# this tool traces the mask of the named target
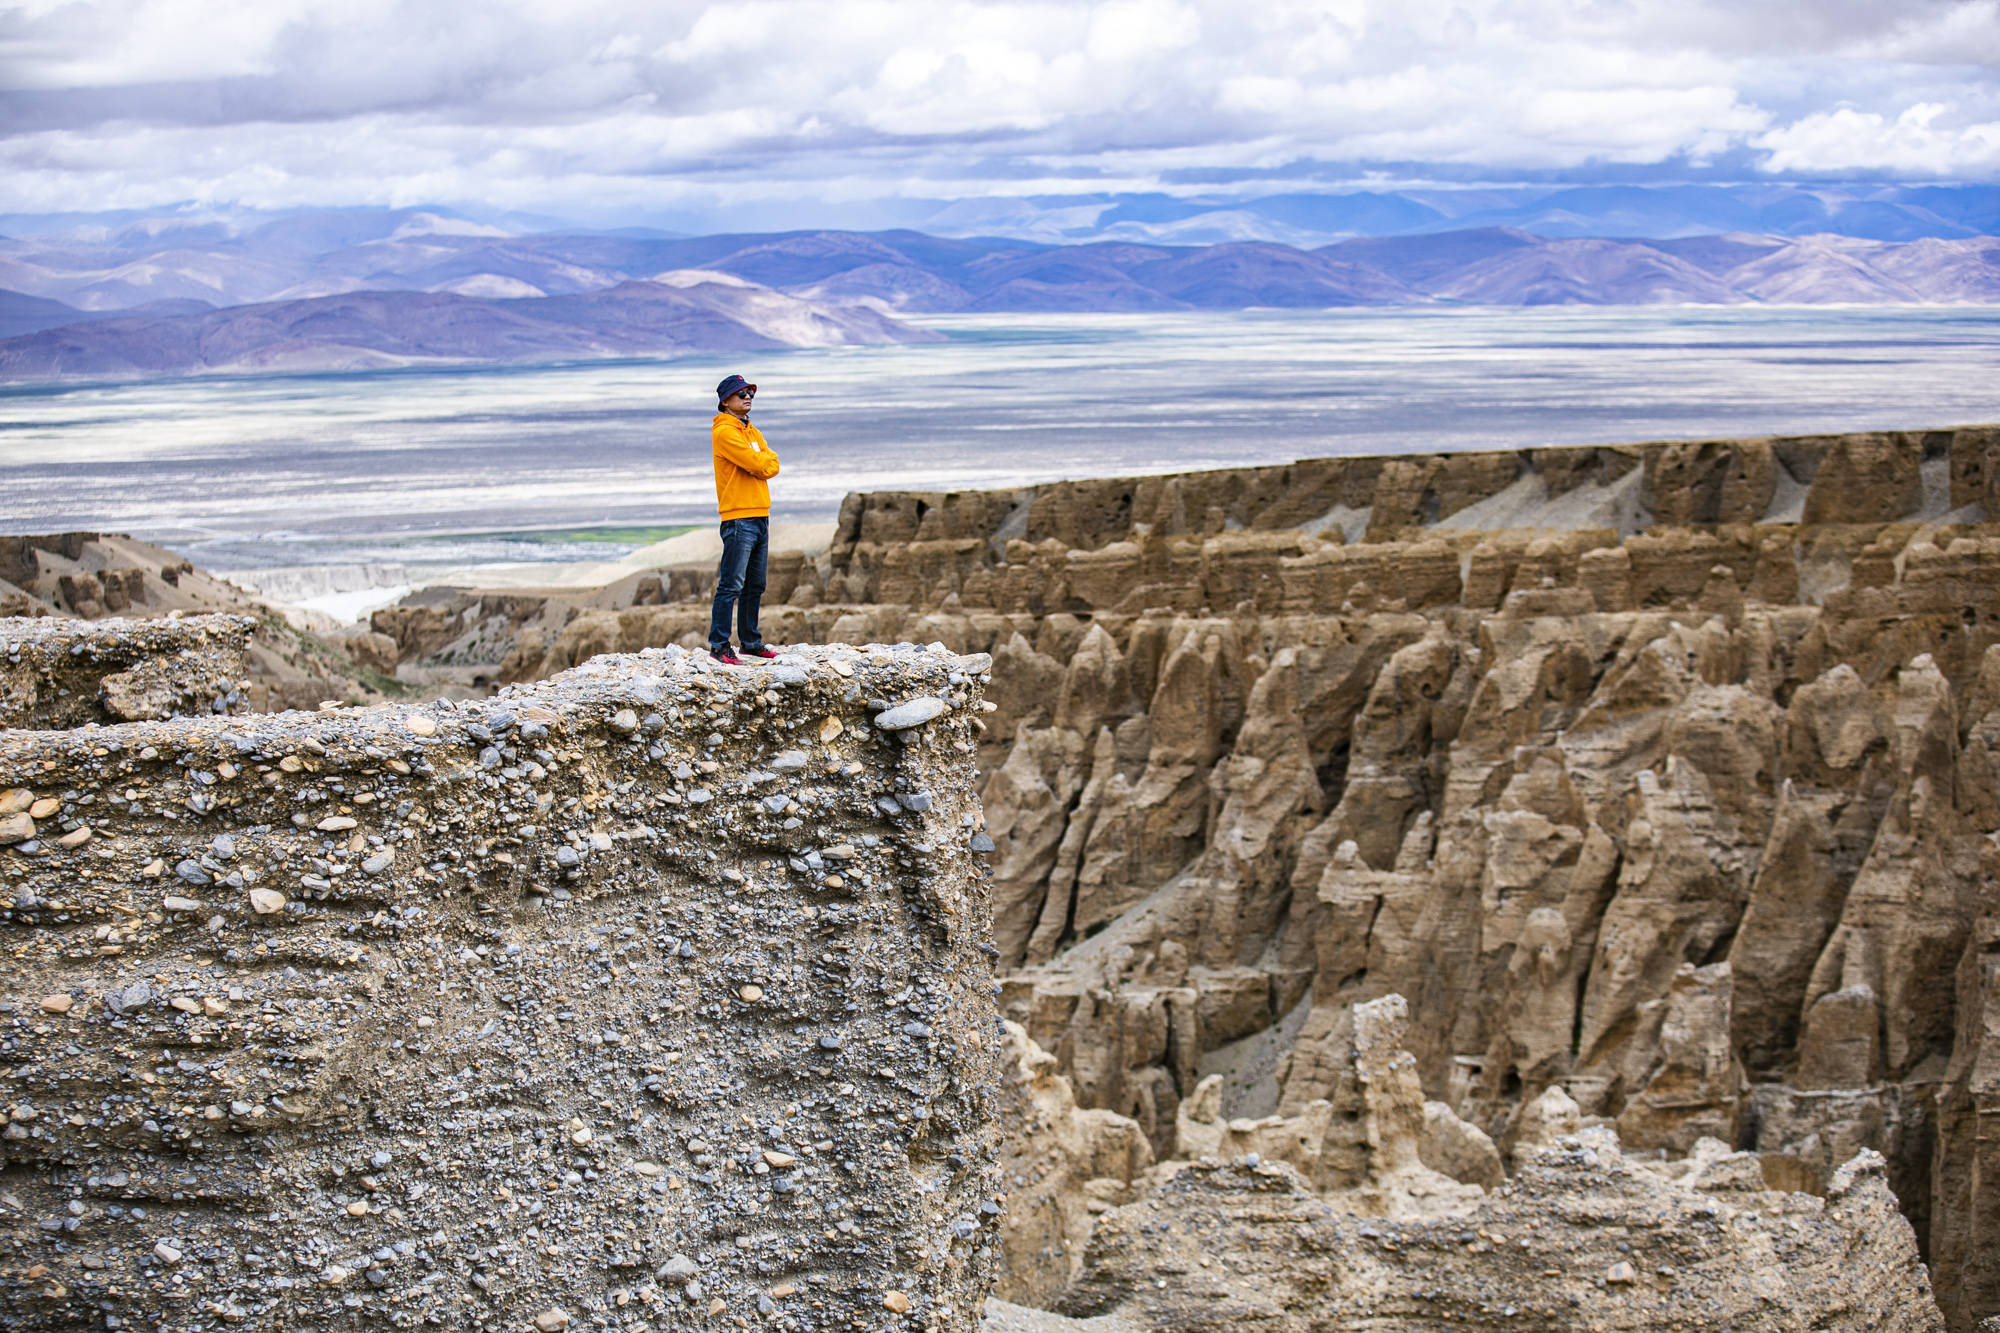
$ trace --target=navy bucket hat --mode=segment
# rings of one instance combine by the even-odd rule
[[[717,385],[717,400],[721,402],[741,391],[748,390],[753,396],[757,391],[757,385],[748,382],[741,374],[732,374]]]

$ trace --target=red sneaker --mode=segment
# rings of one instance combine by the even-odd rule
[[[743,653],[747,656],[768,660],[777,658],[780,654],[766,646],[760,645],[756,647],[743,649]]]
[[[744,665],[743,661],[728,646],[718,650],[711,650],[711,656],[718,662],[724,665],[735,666]]]

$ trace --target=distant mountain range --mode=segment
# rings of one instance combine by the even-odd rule
[[[785,295],[718,273],[673,273],[652,282],[625,282],[603,290],[567,295],[495,300],[443,292],[379,291],[241,305],[192,313],[123,312],[0,340],[0,381],[19,382],[257,372],[363,370],[412,365],[563,360],[780,347],[926,341],[941,335],[892,320],[869,307],[833,308]]]
[[[654,238],[802,228],[855,231],[909,230],[953,238],[997,237],[1055,243],[1117,240],[1180,246],[1268,240],[1307,250],[1345,239],[1510,228],[1549,238],[1672,239],[1737,232],[1782,237],[1839,235],[1871,240],[1959,239],[2000,233],[2000,185],[1952,184],[1911,186],[1875,181],[1763,181],[1737,183],[1433,185],[1418,187],[1215,194],[1103,193],[960,199],[902,198],[781,205],[760,194],[737,205],[721,200],[696,213],[655,213],[623,235]],[[262,250],[294,254],[319,253],[402,232],[517,235],[605,229],[538,216],[472,207],[469,211],[360,208],[259,212],[238,207],[190,205],[162,213],[0,214],[0,233],[20,237],[179,242],[198,247],[248,240]]]
[[[2000,232],[2000,188],[1984,186],[1760,185],[1610,185],[1447,189],[1276,195],[1237,201],[1188,199],[1157,195],[1116,196],[1091,222],[1090,239],[1127,239],[1189,243],[1263,239],[1309,246],[1357,236],[1395,236],[1503,227],[1551,238],[1611,237],[1665,239],[1736,232],[1793,237],[1824,234],[1874,240],[1959,239]]]
[[[822,231],[682,237],[627,232],[523,234],[429,210],[342,210],[281,218],[242,232],[218,222],[151,221],[102,236],[0,241],[0,379],[365,367],[431,361],[553,359],[920,339],[931,336],[900,317],[953,312],[1107,312],[1412,305],[2000,303],[2000,238],[1985,234],[1908,240],[1737,232],[1666,238],[1551,237],[1508,226],[1347,239],[1309,249],[1265,240],[1179,246],[1116,240],[1055,244],[1000,237],[946,238],[913,231]]]

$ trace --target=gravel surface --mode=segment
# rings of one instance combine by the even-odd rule
[[[1,997],[0,1325],[16,1328],[605,1327],[974,1328],[1002,1208],[993,1174],[997,1022],[971,753],[990,659],[907,645],[793,650],[768,667],[728,669],[675,648],[605,659],[490,701],[0,733],[0,806],[35,821],[32,835],[0,850],[0,931],[11,960]],[[885,732],[872,717],[923,698],[941,704],[932,720]]]

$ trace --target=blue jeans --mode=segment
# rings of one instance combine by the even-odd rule
[[[758,621],[761,598],[765,590],[768,555],[768,517],[722,520],[720,530],[723,546],[708,638],[711,651],[720,651],[729,647],[732,611],[737,621],[739,642],[746,651],[763,646]]]

